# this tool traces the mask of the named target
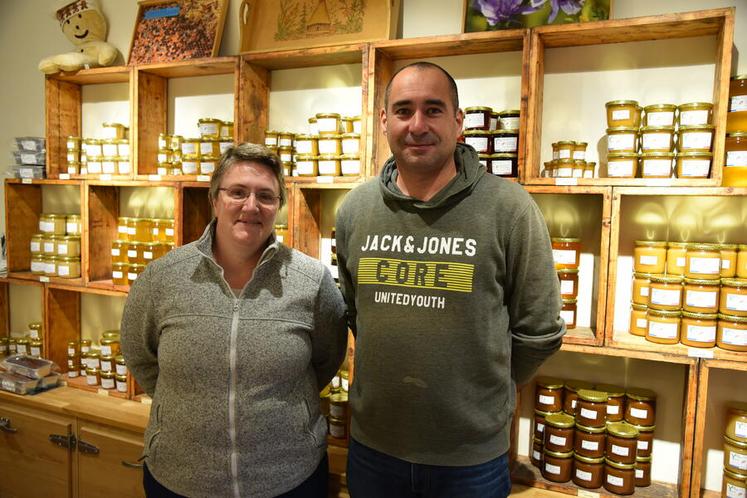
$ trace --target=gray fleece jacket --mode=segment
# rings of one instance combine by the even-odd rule
[[[356,327],[355,380],[351,385],[352,437],[369,447],[410,462],[435,465],[460,466],[480,464],[504,454],[509,446],[509,433],[515,401],[515,384],[526,383],[542,362],[559,348],[566,327],[559,315],[561,301],[547,227],[538,206],[521,186],[486,173],[473,148],[458,144],[455,155],[457,176],[427,203],[404,195],[396,186],[397,167],[392,157],[383,168],[381,176],[349,192],[339,210],[336,223],[337,251],[341,279],[352,326]]]
[[[180,495],[192,497],[271,497],[294,488],[312,474],[326,451],[326,423],[319,409],[319,389],[330,381],[344,357],[347,335],[342,298],[330,274],[321,263],[274,240],[264,252],[252,278],[238,297],[232,292],[212,254],[214,221],[199,240],[179,248],[148,265],[133,285],[124,309],[121,329],[123,353],[133,376],[153,399],[144,452],[149,470],[160,483]]]

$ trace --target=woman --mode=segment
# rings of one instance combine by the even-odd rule
[[[209,197],[215,216],[199,240],[176,249],[148,266],[132,287],[124,310],[121,328],[123,353],[132,374],[153,401],[145,439],[144,485],[148,496],[233,497],[254,496],[324,497],[327,484],[326,423],[319,409],[319,391],[330,381],[342,361],[347,340],[343,300],[328,270],[320,262],[278,243],[273,231],[276,214],[287,198],[279,157],[261,145],[245,144],[227,150],[211,179]]]

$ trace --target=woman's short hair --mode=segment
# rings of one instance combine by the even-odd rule
[[[209,190],[209,198],[211,203],[217,199],[222,179],[228,170],[237,163],[246,162],[252,162],[261,164],[270,168],[278,182],[279,187],[280,207],[284,206],[287,200],[287,193],[284,178],[282,164],[278,155],[268,148],[262,145],[250,143],[243,143],[229,148],[224,152],[220,158],[219,163],[211,178]]]

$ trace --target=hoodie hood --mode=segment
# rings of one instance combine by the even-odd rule
[[[406,204],[419,209],[431,209],[444,207],[452,204],[471,192],[486,172],[485,167],[479,163],[477,152],[470,146],[458,142],[454,155],[457,172],[456,176],[440,191],[428,201],[422,201],[403,194],[396,184],[397,166],[393,156],[387,160],[380,174],[379,181],[384,200]]]

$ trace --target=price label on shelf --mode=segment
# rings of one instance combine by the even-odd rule
[[[209,182],[211,177],[208,175],[198,175],[196,179],[200,182]]]
[[[23,178],[22,181],[23,184],[33,184],[32,179],[28,178]]]
[[[101,388],[100,387],[97,391],[97,394],[101,396],[109,396],[109,390]]]
[[[334,177],[330,176],[319,176],[316,178],[316,182],[320,184],[332,184],[334,181]]]
[[[152,174],[147,176],[149,181],[157,182],[161,181],[161,176],[156,174]]]
[[[112,175],[110,174],[101,174],[100,176],[100,180],[103,181],[111,181],[112,179]]]
[[[50,278],[46,276],[40,276],[39,279],[40,282],[44,283],[48,283],[50,282]]]
[[[694,348],[690,347],[692,348],[688,348],[688,356],[695,358],[714,359],[714,353],[713,349],[701,348]]]
[[[599,498],[600,494],[598,493],[585,490],[581,489],[577,489],[577,496],[583,498]]]
[[[69,180],[70,178],[70,174],[66,173],[60,173],[59,175],[59,179],[62,180]]]
[[[574,186],[578,185],[578,181],[577,178],[556,178],[555,181],[555,185],[560,186]]]

